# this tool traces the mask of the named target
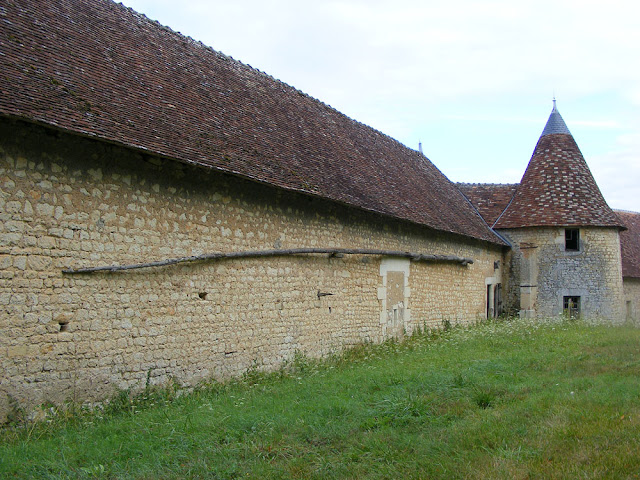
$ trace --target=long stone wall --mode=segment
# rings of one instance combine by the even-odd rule
[[[625,316],[626,320],[636,323],[640,323],[640,278],[625,277],[623,280],[625,305]]]
[[[47,401],[95,401],[111,395],[115,389],[139,389],[149,380],[155,385],[171,379],[186,386],[204,379],[237,375],[249,368],[273,369],[299,352],[312,356],[321,356],[364,341],[376,342],[411,332],[417,325],[440,325],[445,316],[459,322],[473,322],[485,313],[485,279],[493,275],[495,262],[503,257],[501,248],[263,185],[43,128],[5,120],[0,123],[0,418],[15,404],[29,408]],[[315,255],[209,261],[132,271],[75,275],[62,274],[65,268],[144,262],[205,253],[299,247],[327,247],[387,249],[472,257],[474,265],[413,262],[352,254],[339,258]]]
[[[501,234],[508,238],[514,247],[508,256],[510,262],[507,297],[509,304],[520,310],[524,315],[555,316],[563,313],[563,297],[568,296],[579,296],[581,315],[587,318],[622,321],[624,317],[623,310],[623,294],[619,233],[615,228],[580,228],[580,251],[565,251],[565,228],[535,228],[502,230]]]

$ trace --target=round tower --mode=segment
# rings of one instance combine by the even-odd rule
[[[527,168],[510,202],[493,226],[511,242],[510,270],[505,301],[524,316],[553,316],[561,314],[590,318],[623,319],[623,290],[619,233],[624,227],[621,221],[606,203],[579,148],[556,107],[554,99],[553,109],[537,144]]]

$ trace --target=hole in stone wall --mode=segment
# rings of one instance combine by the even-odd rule
[[[60,321],[59,324],[59,332],[66,332],[68,329],[68,322],[64,321]]]
[[[207,296],[207,292],[201,292],[199,293],[198,294],[199,298],[203,300],[206,300]]]

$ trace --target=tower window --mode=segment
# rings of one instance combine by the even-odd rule
[[[563,296],[563,308],[564,314],[571,318],[575,318],[579,317],[580,313],[580,296]]]
[[[579,229],[565,229],[565,251],[579,251]]]

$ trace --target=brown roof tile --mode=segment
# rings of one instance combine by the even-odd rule
[[[494,228],[512,228],[536,226],[588,226],[621,227],[621,222],[605,201],[574,139],[554,106],[553,110],[546,127],[536,146],[528,166],[511,202],[496,223]]]
[[[640,278],[640,213],[635,212],[621,211],[617,210],[616,213],[620,218],[628,230],[620,232],[620,238],[622,257],[622,267],[623,277],[627,277]]]
[[[202,165],[289,190],[307,193],[434,228],[497,243],[501,242],[464,199],[456,187],[425,157],[387,136],[345,116],[330,107],[269,76],[179,34],[109,0],[24,0],[6,3],[0,11],[0,113],[91,136],[185,162]]]
[[[519,184],[493,184],[457,183],[458,187],[461,191],[469,200],[489,225],[493,225],[502,213],[511,200]]]

